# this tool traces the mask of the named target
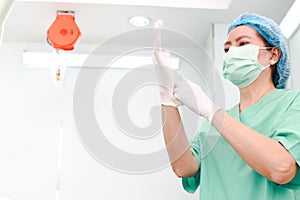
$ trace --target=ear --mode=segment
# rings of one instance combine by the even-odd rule
[[[279,49],[277,47],[273,47],[271,50],[270,64],[273,65],[275,65],[278,61],[280,57],[281,53]]]

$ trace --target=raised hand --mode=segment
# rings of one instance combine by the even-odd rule
[[[154,28],[153,42],[154,48],[154,57],[153,59],[155,66],[160,87],[161,104],[163,105],[177,107],[180,105],[178,101],[174,98],[173,90],[175,81],[175,72],[173,68],[172,67],[170,59],[170,53],[162,50],[161,47],[161,36],[162,24],[163,24],[162,20],[155,21]]]

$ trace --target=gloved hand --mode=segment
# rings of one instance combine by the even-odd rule
[[[175,83],[174,88],[174,94],[175,98],[179,101],[197,114],[205,118],[211,122],[216,112],[217,111],[222,108],[212,102],[204,92],[200,86],[189,80],[184,78],[184,79],[180,81]]]
[[[174,85],[175,81],[175,72],[172,66],[170,59],[170,54],[171,53],[162,51],[161,46],[161,32],[162,24],[163,24],[162,20],[158,20],[154,25],[154,35],[153,39],[154,47],[154,57],[153,59],[159,83],[160,84],[159,88],[161,100],[161,104],[163,105],[177,107],[181,104],[175,99],[173,92]]]

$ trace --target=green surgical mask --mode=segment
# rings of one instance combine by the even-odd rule
[[[223,77],[230,81],[235,85],[240,88],[246,87],[256,80],[258,76],[262,73],[262,71],[269,67],[270,65],[266,66],[262,66],[258,61],[258,54],[260,49],[268,49],[271,47],[263,47],[261,48],[259,46],[251,45],[247,45],[239,47],[231,46],[228,52],[224,55],[223,62]]]

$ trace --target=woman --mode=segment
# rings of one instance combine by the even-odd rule
[[[158,76],[161,83],[160,91],[162,103],[163,117],[163,127],[164,137],[173,170],[177,176],[182,178],[182,183],[185,190],[194,193],[200,184],[200,200],[233,200],[237,199],[262,200],[289,200],[300,199],[300,173],[298,169],[300,162],[300,111],[300,91],[285,89],[289,73],[289,65],[287,48],[278,25],[272,20],[259,15],[246,13],[238,17],[229,27],[227,40],[224,45],[223,75],[240,89],[240,100],[239,104],[226,111],[212,103],[199,86],[188,80],[175,83],[171,70],[165,66],[169,66],[169,55],[156,48],[154,53],[158,67]],[[183,128],[180,115],[177,108],[180,104],[184,104],[200,116],[205,117],[207,121],[191,143],[189,144]],[[211,152],[205,157],[201,157],[201,140],[210,126],[221,135]],[[156,34],[156,47],[160,47],[160,35]],[[159,21],[155,24],[156,30],[160,29],[163,22]],[[190,148],[186,150],[188,144]]]

